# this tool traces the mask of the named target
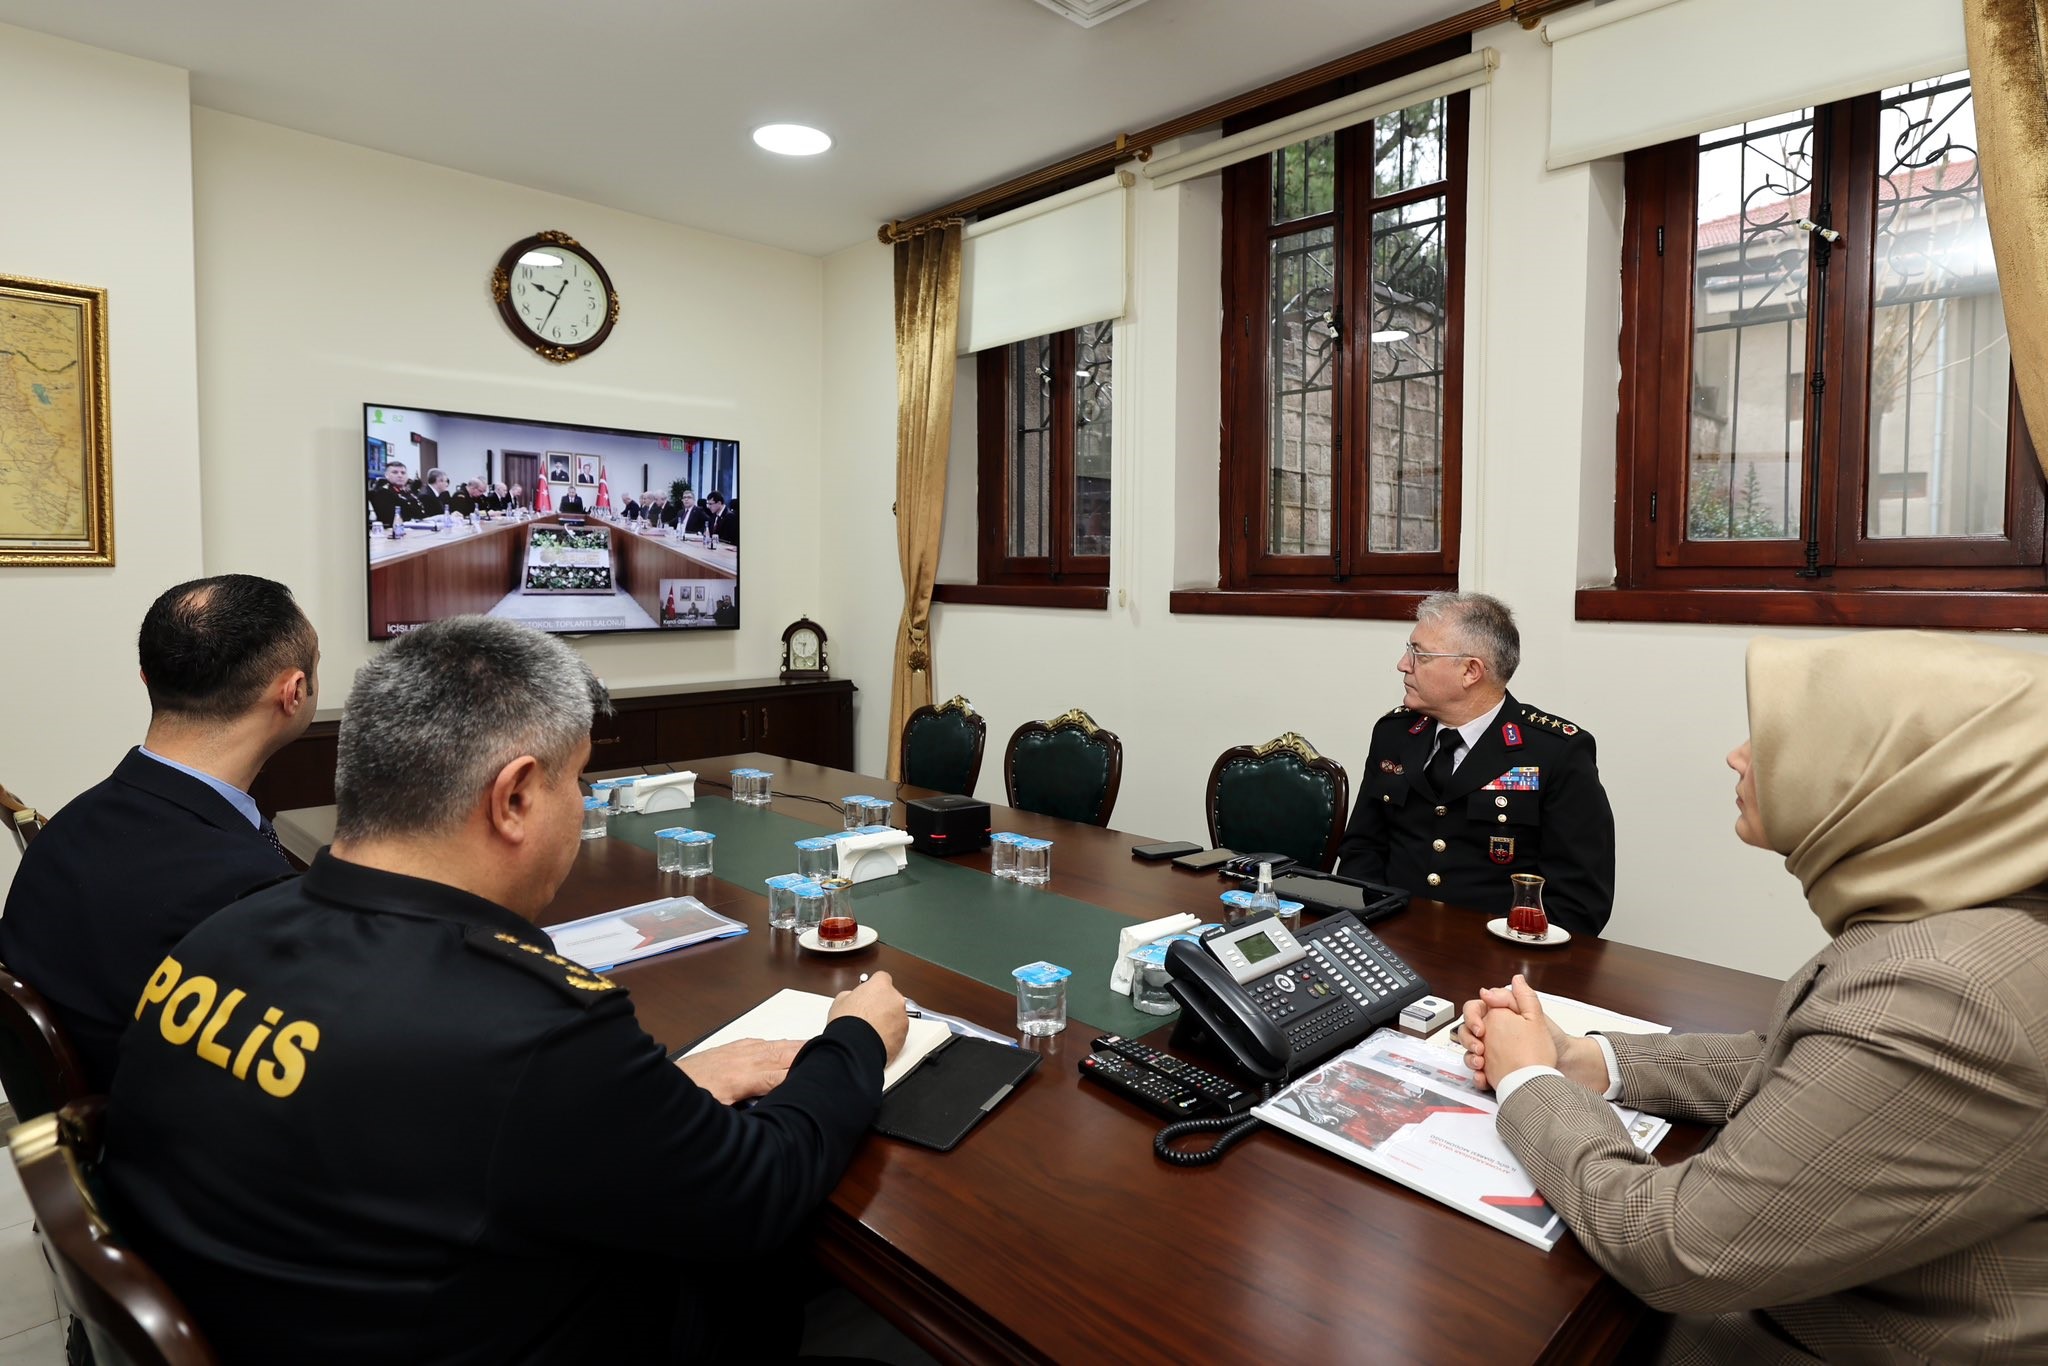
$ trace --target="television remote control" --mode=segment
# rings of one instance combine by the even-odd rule
[[[1099,1052],[1110,1052],[1164,1075],[1199,1094],[1213,1107],[1227,1114],[1239,1113],[1256,1103],[1257,1097],[1225,1077],[1205,1070],[1162,1051],[1118,1035],[1105,1035],[1093,1040],[1091,1046]]]
[[[1177,1119],[1199,1116],[1213,1107],[1199,1092],[1163,1074],[1141,1066],[1112,1052],[1098,1052],[1082,1058],[1079,1063],[1080,1074],[1124,1095],[1156,1113]]]

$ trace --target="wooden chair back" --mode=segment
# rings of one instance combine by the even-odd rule
[[[986,721],[958,694],[942,704],[920,706],[906,719],[900,742],[900,781],[940,792],[971,796],[977,783],[985,749]]]
[[[1340,763],[1320,755],[1301,735],[1289,732],[1258,746],[1238,746],[1224,751],[1211,768],[1205,802],[1211,844],[1244,852],[1276,852],[1325,872],[1333,867],[1346,826],[1348,811],[1348,777]]]
[[[1077,707],[1049,721],[1032,721],[1018,727],[1009,739],[1004,756],[1007,803],[1014,808],[1106,827],[1119,792],[1123,750],[1120,737],[1098,726],[1087,713]]]

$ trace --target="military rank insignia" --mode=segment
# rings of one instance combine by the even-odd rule
[[[1524,742],[1519,728],[1511,722],[1502,726],[1502,736],[1505,745],[1510,748],[1520,748]]]
[[[1515,841],[1513,837],[1493,836],[1489,838],[1489,856],[1492,862],[1502,866],[1513,862]]]
[[[1426,716],[1422,716],[1409,728],[1408,733],[1411,735],[1420,734],[1430,723],[1430,719]]]
[[[586,1004],[618,989],[615,982],[567,958],[508,933],[474,927],[464,934],[466,946],[486,955],[516,964],[565,992],[570,997]]]

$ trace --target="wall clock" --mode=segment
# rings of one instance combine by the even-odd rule
[[[780,678],[784,681],[822,680],[828,677],[828,663],[826,653],[826,633],[822,627],[808,618],[801,618],[786,628],[782,638],[782,667]]]
[[[491,276],[491,294],[506,324],[521,341],[550,362],[567,363],[595,350],[608,338],[618,318],[621,303],[608,274],[594,255],[567,233],[544,230],[512,244],[501,257]]]

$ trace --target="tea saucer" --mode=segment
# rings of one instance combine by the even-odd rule
[[[871,946],[879,940],[879,932],[874,926],[860,925],[854,939],[842,945],[828,944],[821,941],[816,928],[804,930],[799,936],[798,942],[804,948],[825,953],[846,953]]]
[[[1550,924],[1545,935],[1541,937],[1532,937],[1512,932],[1507,928],[1507,919],[1503,917],[1487,921],[1486,929],[1497,937],[1522,946],[1535,947],[1558,946],[1569,942],[1572,937],[1570,933],[1554,923]]]

